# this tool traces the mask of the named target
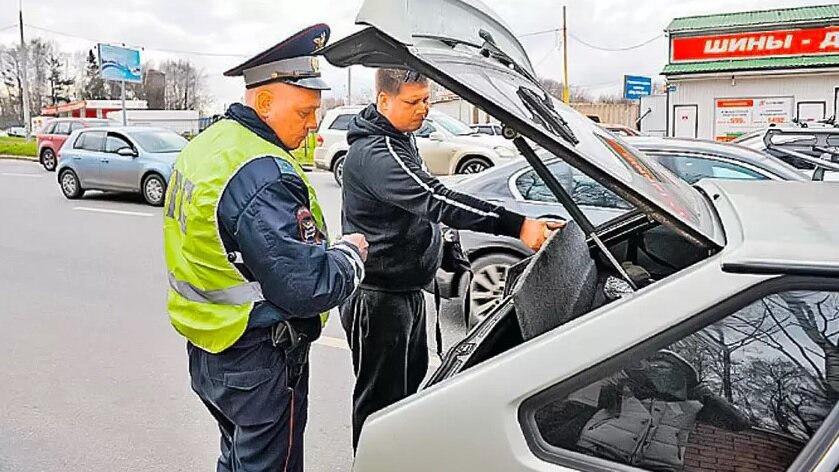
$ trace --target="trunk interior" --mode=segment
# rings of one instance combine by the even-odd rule
[[[508,299],[449,354],[457,360],[445,363],[429,381],[430,385],[496,356],[512,348],[619,298],[632,290],[594,244],[574,222],[569,222],[565,229],[556,233],[539,253],[511,268],[507,280]],[[639,288],[656,282],[709,256],[709,249],[694,244],[667,227],[641,217],[606,231],[601,237],[611,252]]]

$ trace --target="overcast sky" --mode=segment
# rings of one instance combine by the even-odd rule
[[[354,17],[363,0],[177,0],[128,0],[110,1],[78,0],[22,0],[27,40],[37,36],[55,41],[62,50],[70,52],[90,48],[98,41],[143,48],[142,60],[158,61],[173,58],[188,58],[206,72],[208,89],[214,99],[211,112],[241,98],[242,79],[222,77],[223,71],[308,25],[323,21],[332,27],[332,42],[354,31]],[[740,0],[736,2],[717,0],[572,0],[567,2],[570,33],[588,43],[605,48],[617,48],[641,43],[659,35],[674,17],[693,15],[835,3],[829,0]],[[667,40],[661,37],[642,48],[623,52],[598,51],[569,38],[569,81],[572,86],[583,86],[595,94],[619,93],[623,74],[657,76],[667,61]],[[518,35],[561,27],[561,2],[557,0],[485,0]],[[523,37],[522,41],[539,75],[562,80],[561,38],[553,34]],[[0,44],[10,45],[19,39],[17,28],[2,28],[17,24],[17,11],[10,6],[18,0],[3,0],[4,8],[0,9]],[[324,73],[338,95],[346,95],[346,72],[325,65]],[[353,89],[371,88],[371,73],[363,69],[353,70]],[[239,55],[243,57],[217,57],[161,51],[170,50]]]

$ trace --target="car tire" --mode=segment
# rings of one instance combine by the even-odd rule
[[[164,205],[166,190],[167,186],[165,180],[159,174],[150,174],[144,178],[142,185],[142,194],[144,199],[149,205],[159,207]]]
[[[80,180],[74,171],[69,169],[67,169],[62,171],[59,177],[59,182],[62,192],[66,198],[72,200],[81,198],[84,195],[85,191],[81,186]]]
[[[476,156],[474,157],[468,157],[458,164],[456,170],[456,174],[476,174],[482,172],[488,168],[492,167],[492,163],[485,158]]]
[[[468,291],[466,285],[466,276],[461,281],[460,293],[464,294],[463,299],[463,309],[467,307],[466,303],[472,304],[469,311],[468,328],[470,329],[482,321],[501,301],[503,294],[507,271],[511,266],[521,261],[523,258],[505,253],[495,253],[480,257],[471,263],[473,276],[469,282],[470,285]]]
[[[340,186],[342,186],[343,178],[343,167],[345,159],[345,155],[341,155],[336,157],[332,167],[333,176],[336,182]]]
[[[57,160],[56,153],[50,148],[44,148],[41,152],[40,162],[45,169],[49,172],[55,172],[57,165]]]

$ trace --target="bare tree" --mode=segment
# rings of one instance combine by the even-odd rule
[[[189,60],[182,60],[174,61],[170,60],[163,63],[160,68],[161,72],[165,75],[165,83],[164,96],[166,109],[181,110],[187,110],[191,109],[200,110],[209,105],[211,101],[205,90],[206,75],[203,71],[197,68]]]

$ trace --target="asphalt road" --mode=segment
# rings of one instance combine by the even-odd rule
[[[138,196],[94,194],[76,202],[64,199],[54,176],[33,163],[0,160],[0,387],[0,472],[144,470],[149,471],[211,471],[218,452],[218,433],[214,422],[190,389],[184,341],[170,327],[164,306],[167,286],[163,256],[160,209],[145,206]],[[306,437],[306,470],[327,472],[346,471],[351,467],[350,399],[353,379],[350,358],[338,318],[334,312],[322,338],[312,350],[309,422]],[[328,173],[311,173],[310,178],[317,189],[332,233],[340,231],[340,190]],[[465,334],[446,305],[443,318],[445,346]]]

